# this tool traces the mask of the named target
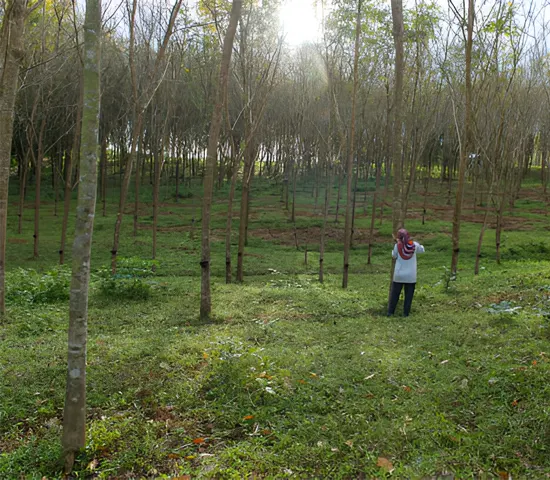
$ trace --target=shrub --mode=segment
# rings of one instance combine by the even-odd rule
[[[152,283],[145,278],[152,276],[158,266],[158,261],[152,260],[144,260],[137,257],[121,258],[117,264],[117,273],[113,275],[109,267],[104,267],[98,271],[99,281],[99,291],[102,296],[113,298],[135,300],[144,300],[150,297],[152,290]]]
[[[21,268],[15,271],[8,273],[6,285],[6,302],[20,305],[27,304],[41,304],[65,301],[69,300],[69,292],[71,273],[67,267],[58,267],[44,273],[40,273],[33,269],[25,269]]]

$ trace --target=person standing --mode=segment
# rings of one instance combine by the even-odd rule
[[[392,251],[392,256],[396,261],[392,284],[388,309],[388,316],[392,316],[395,312],[396,307],[402,290],[405,289],[404,314],[405,317],[409,316],[417,280],[417,261],[416,257],[417,253],[425,253],[424,247],[417,242],[411,240],[409,234],[406,229],[399,229],[397,236],[397,242]]]

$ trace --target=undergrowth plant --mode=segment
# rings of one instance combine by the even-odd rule
[[[154,275],[160,263],[155,260],[146,260],[136,257],[121,258],[117,265],[117,273],[112,274],[109,266],[103,267],[97,272],[99,292],[101,296],[114,299],[145,300],[149,298],[152,292],[153,284],[148,278]]]
[[[40,273],[33,269],[29,269],[19,268],[8,273],[6,285],[6,302],[9,304],[21,305],[30,304],[42,304],[66,301],[69,297],[70,271],[67,267],[56,267],[44,273]]]

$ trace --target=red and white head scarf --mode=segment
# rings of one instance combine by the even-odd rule
[[[398,244],[398,250],[399,254],[403,260],[408,260],[412,258],[415,252],[416,247],[413,241],[410,239],[409,234],[406,229],[400,229],[397,234]]]

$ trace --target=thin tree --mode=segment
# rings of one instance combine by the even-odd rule
[[[465,180],[469,150],[471,143],[471,122],[472,110],[471,106],[472,90],[472,78],[471,73],[474,17],[474,0],[468,0],[467,37],[466,41],[465,64],[465,104],[464,127],[464,140],[461,145],[456,197],[453,215],[452,246],[451,274],[456,275],[458,266],[458,259],[460,248],[460,235],[461,217],[464,195]]]
[[[344,250],[344,263],[342,287],[346,289],[348,284],[349,262],[349,258],[352,234],[353,214],[352,212],[353,208],[352,201],[353,159],[355,151],[356,110],[358,81],[358,68],[360,41],[361,19],[361,12],[362,0],[358,0],[357,7],[357,16],[355,38],[354,69],[351,120],[350,134],[347,165],[347,193],[345,223]]]
[[[402,0],[391,0],[392,15],[393,23],[393,33],[395,49],[395,76],[394,93],[393,116],[393,126],[392,139],[390,143],[393,174],[393,199],[392,206],[393,232],[396,236],[398,230],[403,227],[404,223],[402,204],[402,161],[403,139],[402,124],[403,112],[402,108],[403,98],[404,64],[404,35],[403,12]]]
[[[1,61],[0,88],[0,316],[5,316],[5,259],[7,228],[8,193],[13,130],[14,110],[20,64],[25,52],[23,41],[25,22],[28,11],[28,0],[11,0],[6,3],[0,34],[0,57]]]
[[[210,218],[213,192],[214,174],[216,163],[218,144],[223,114],[223,107],[227,89],[232,51],[236,31],[242,8],[242,0],[233,0],[229,24],[223,43],[223,50],[220,67],[219,81],[216,94],[216,102],[212,115],[207,152],[206,165],[203,189],[202,227],[201,275],[201,291],[200,318],[204,321],[209,320],[211,312],[210,267],[211,256],[210,245]]]
[[[63,426],[64,469],[67,474],[71,472],[74,464],[75,455],[85,444],[86,402],[86,351],[87,335],[88,295],[90,275],[91,247],[95,214],[97,189],[97,167],[99,151],[98,144],[99,138],[100,72],[101,0],[87,0],[84,29],[83,104],[81,149],[80,162],[80,179],[78,192],[77,215],[72,254],[72,274],[70,295],[68,347],[68,364]]]

